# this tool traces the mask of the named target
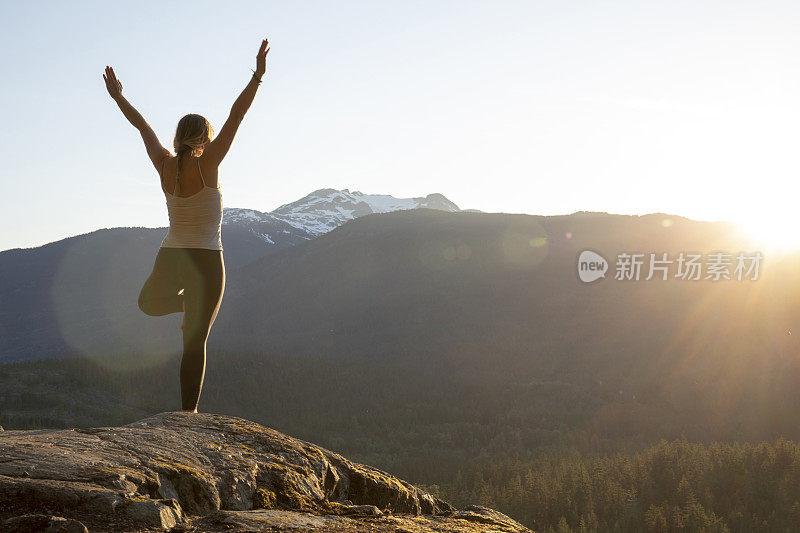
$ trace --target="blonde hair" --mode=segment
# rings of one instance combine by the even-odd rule
[[[200,156],[208,143],[210,143],[214,135],[214,131],[207,119],[198,114],[187,114],[180,119],[177,126],[173,144],[174,149],[178,159],[177,163],[178,167],[178,175],[180,174],[182,155],[188,153],[195,157]]]

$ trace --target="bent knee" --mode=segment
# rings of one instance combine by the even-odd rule
[[[144,298],[140,295],[138,302],[138,306],[142,312],[150,316],[156,316],[155,312],[152,306],[149,301]]]

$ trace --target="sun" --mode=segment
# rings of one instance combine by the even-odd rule
[[[737,225],[744,236],[756,246],[760,246],[762,250],[781,251],[795,251],[800,250],[800,225],[797,220],[786,216],[784,211],[781,215],[761,214],[744,221],[738,222]]]

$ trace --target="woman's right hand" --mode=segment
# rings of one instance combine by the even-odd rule
[[[266,70],[266,56],[269,51],[268,44],[268,39],[264,39],[262,42],[256,58],[256,68],[255,75],[260,78],[265,74]]]

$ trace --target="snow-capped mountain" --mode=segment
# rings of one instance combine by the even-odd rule
[[[425,197],[407,198],[396,198],[390,195],[365,194],[359,191],[339,190],[327,188],[317,190],[294,202],[283,205],[268,213],[257,211],[252,209],[224,208],[223,223],[226,227],[224,233],[229,236],[234,229],[248,232],[268,244],[282,247],[313,238],[328,232],[351,220],[368,214],[420,208],[427,208],[452,212],[460,210],[458,206],[439,193],[430,194]]]
[[[422,207],[446,211],[459,211],[458,206],[437,192],[424,197],[408,198],[396,198],[390,195],[371,195],[356,191],[328,189],[319,189],[301,199],[275,209],[271,214],[300,225],[316,236],[326,233],[350,220],[372,213],[381,213],[418,208]]]

